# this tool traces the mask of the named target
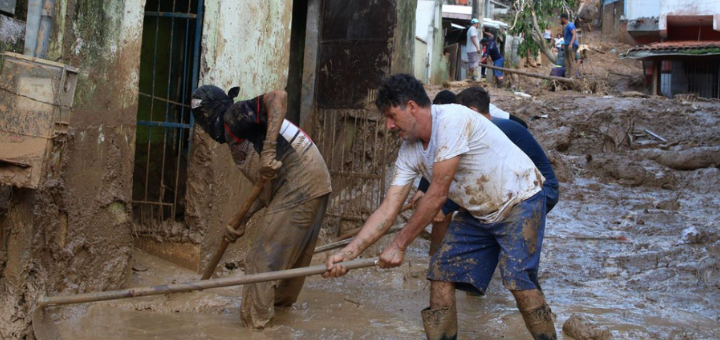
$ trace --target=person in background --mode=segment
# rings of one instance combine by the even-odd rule
[[[565,26],[564,31],[564,40],[563,44],[565,53],[566,76],[571,76],[574,74],[577,78],[578,74],[575,72],[576,64],[576,55],[579,45],[577,38],[577,32],[576,27],[573,23],[569,21],[569,17],[567,13],[561,13],[561,24]]]
[[[545,27],[545,30],[543,34],[543,38],[545,39],[548,44],[552,44],[552,32],[549,26],[549,25]]]
[[[481,45],[486,48],[485,56],[489,56],[493,62],[494,66],[502,68],[503,67],[504,59],[495,41],[493,34],[484,30],[483,29],[483,34],[487,36],[487,38],[482,38]],[[503,81],[503,72],[498,70],[493,71],[496,81],[498,87],[502,87]]]
[[[476,76],[475,72],[478,67],[479,63],[479,52],[482,50],[479,43],[478,32],[479,21],[476,17],[471,20],[471,25],[467,33],[466,51],[468,60],[468,78],[472,80],[476,80]]]
[[[554,43],[555,49],[559,50],[563,44],[564,40],[562,34],[558,33],[556,36],[555,40],[554,38]]]

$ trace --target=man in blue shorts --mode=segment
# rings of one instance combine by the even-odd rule
[[[489,119],[517,146],[530,158],[546,180],[543,186],[543,190],[546,196],[546,213],[550,212],[559,201],[559,184],[551,164],[542,148],[529,131],[523,126],[515,121],[491,116],[490,111],[490,97],[486,90],[481,87],[476,86],[464,90],[454,98],[456,103],[465,106]],[[448,199],[434,220],[431,236],[430,255],[434,254],[451,221],[452,214],[461,209],[456,203]],[[414,206],[429,188],[430,183],[423,177],[418,187],[418,191],[411,200]],[[433,103],[438,100],[437,96]]]
[[[488,38],[481,38],[481,44],[485,49],[485,53],[482,57],[489,56],[493,62],[493,66],[502,68],[504,64],[504,59],[497,45],[493,35],[489,32],[483,30],[484,35],[488,36]],[[501,87],[503,82],[503,72],[498,70],[493,71],[497,84],[498,87]]]
[[[551,311],[537,282],[541,246],[544,230],[546,203],[542,187],[545,179],[529,158],[490,121],[462,105],[432,105],[420,81],[409,75],[399,74],[388,78],[379,88],[376,105],[383,114],[387,128],[398,133],[404,140],[396,161],[393,180],[381,205],[369,218],[359,233],[348,246],[328,259],[326,277],[340,277],[348,272],[340,263],[355,258],[382,237],[392,225],[408,195],[415,179],[420,176],[431,179],[430,187],[407,223],[381,254],[378,265],[382,268],[393,268],[402,265],[406,248],[431,221],[449,197],[462,208],[451,224],[438,250],[431,259],[428,278],[431,282],[430,306],[421,312],[427,339],[457,339],[457,314],[455,304],[455,289],[484,293],[496,266],[500,267],[504,285],[513,295],[527,327],[534,339],[553,340],[557,338]]]

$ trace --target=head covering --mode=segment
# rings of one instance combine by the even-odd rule
[[[223,90],[216,86],[210,85],[203,85],[196,90],[192,96],[192,111],[196,123],[217,142],[222,143],[226,143],[225,136],[223,115],[227,109],[233,105],[233,99],[239,94],[239,88],[232,88],[227,95]]]
[[[479,23],[479,20],[476,18],[474,18],[471,20],[471,24],[475,24]]]

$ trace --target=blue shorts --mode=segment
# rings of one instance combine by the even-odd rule
[[[427,277],[429,280],[455,283],[457,289],[484,294],[499,263],[504,286],[510,290],[526,290],[539,289],[538,274],[541,249],[545,225],[545,195],[542,191],[529,199],[517,204],[503,221],[484,225],[465,210],[456,215],[436,253],[431,260]]]
[[[501,58],[497,60],[493,60],[493,65],[497,67],[504,67],[504,58]],[[503,72],[498,70],[493,70],[495,77],[499,78],[502,77],[503,77]]]

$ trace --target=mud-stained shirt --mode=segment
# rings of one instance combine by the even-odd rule
[[[269,194],[264,195],[269,212],[275,212],[292,208],[312,199],[322,196],[331,192],[330,176],[325,162],[316,146],[307,134],[289,121],[284,120],[277,139],[277,159],[283,163],[276,176],[272,181]],[[247,179],[254,183],[260,178],[259,170],[261,166],[260,157],[267,130],[267,116],[264,112],[262,96],[250,100],[237,102],[224,113],[225,134],[234,162]]]
[[[400,149],[396,163],[392,185],[404,186],[412,183],[417,176],[432,178],[433,164],[460,156],[460,160],[447,197],[454,201],[483,223],[493,223],[501,221],[505,218],[514,205],[531,197],[542,190],[544,179],[529,157],[515,145],[489,120],[477,113],[461,105],[432,105],[432,133],[428,148],[424,150],[422,141],[404,142]]]

